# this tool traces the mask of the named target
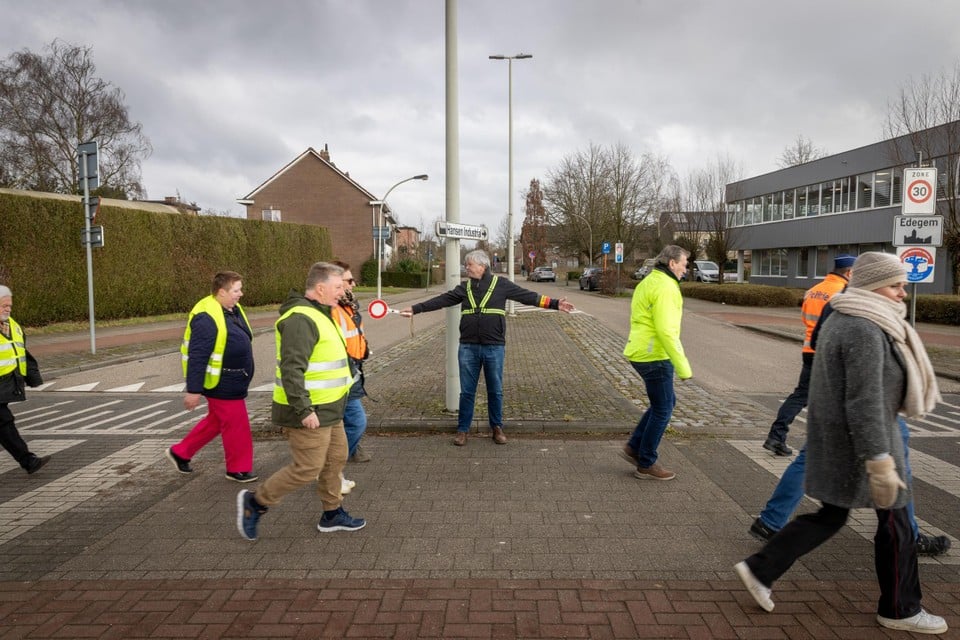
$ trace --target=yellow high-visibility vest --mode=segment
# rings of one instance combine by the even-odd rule
[[[14,321],[12,317],[7,320],[10,326],[11,339],[7,338],[0,333],[0,376],[5,376],[17,369],[22,376],[26,376],[27,371],[26,354],[23,331],[19,324]]]
[[[227,338],[227,330],[223,306],[218,302],[214,296],[210,295],[200,300],[193,308],[190,313],[181,346],[181,356],[183,376],[186,377],[187,371],[191,330],[191,322],[194,316],[200,313],[207,313],[215,323],[217,331],[214,347],[207,365],[204,380],[204,389],[210,389],[215,388],[219,382],[222,370],[222,364]],[[252,337],[252,329],[241,305],[237,303],[236,308]]]
[[[295,306],[282,315],[275,325],[276,347],[276,368],[273,401],[283,405],[290,405],[282,383],[282,374],[280,365],[282,337],[278,328],[280,323],[294,313],[300,313],[312,319],[316,325],[319,333],[319,338],[309,358],[307,369],[304,375],[304,383],[310,397],[311,405],[322,405],[332,403],[347,395],[353,382],[347,356],[345,341],[338,325],[313,306]]]

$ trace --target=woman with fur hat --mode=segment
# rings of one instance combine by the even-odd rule
[[[880,591],[877,620],[882,627],[937,635],[948,630],[944,619],[922,610],[916,547],[906,507],[912,496],[905,480],[904,446],[897,422],[897,413],[913,418],[931,411],[940,399],[934,372],[918,334],[905,320],[905,298],[906,270],[895,255],[868,251],[856,260],[848,289],[830,300],[835,312],[823,323],[813,364],[808,413],[806,493],[823,504],[818,512],[799,516],[782,529],[760,551],[736,565],[735,570],[757,603],[768,612],[774,609],[770,588],[799,558],[827,541],[845,525],[851,508],[875,508],[879,524],[875,537],[875,565]]]

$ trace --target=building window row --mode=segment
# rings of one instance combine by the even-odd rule
[[[735,227],[858,210],[889,207],[901,204],[902,190],[903,165],[858,175],[850,176],[753,197],[729,203],[727,211],[729,226]],[[947,185],[950,172],[960,171],[958,155],[935,158],[930,164],[938,169],[937,199],[947,198]]]
[[[754,271],[752,275],[806,278],[822,278],[833,270],[833,261],[836,256],[845,254],[856,256],[869,251],[896,253],[895,248],[889,243],[870,243],[868,244],[766,249],[753,251],[751,260]],[[814,267],[814,273],[810,272],[811,262]]]

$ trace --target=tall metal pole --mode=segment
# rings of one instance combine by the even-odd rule
[[[497,55],[490,55],[488,59],[499,60],[507,59],[508,63],[508,214],[508,249],[507,253],[508,265],[508,277],[511,281],[515,281],[514,236],[514,227],[513,204],[514,197],[513,168],[513,136],[512,113],[512,63],[514,59],[527,59],[532,58],[532,54],[525,54],[521,53],[513,56]],[[515,308],[514,303],[511,299],[508,303],[506,311],[510,315],[515,315]]]
[[[80,166],[80,178],[83,184],[84,192],[84,211],[85,225],[84,242],[86,250],[87,279],[91,354],[96,354],[94,298],[92,252],[90,201],[88,174],[88,164],[87,153],[81,151]]]
[[[446,205],[446,221],[460,223],[458,93],[457,0],[445,0],[445,121]],[[458,353],[459,346],[458,331],[460,312],[459,306],[446,308],[445,314],[446,342],[445,365],[445,409],[450,412],[458,411],[460,382],[459,376]],[[445,242],[446,279],[447,290],[452,289],[459,284],[460,244],[458,239],[447,238]]]

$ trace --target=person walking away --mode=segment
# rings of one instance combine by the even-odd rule
[[[506,329],[506,304],[508,300],[540,308],[557,310],[569,313],[576,308],[564,298],[554,299],[521,287],[510,280],[491,274],[489,254],[482,250],[473,250],[465,256],[465,269],[468,279],[451,290],[440,295],[402,310],[401,315],[407,317],[456,305],[461,305],[460,336],[458,356],[460,387],[457,433],[454,440],[456,446],[465,446],[473,419],[476,391],[482,369],[487,389],[488,420],[494,444],[506,444],[507,438],[503,431],[503,398],[502,385]]]
[[[804,482],[806,454],[805,444],[785,470],[773,492],[762,510],[749,529],[749,533],[755,538],[763,542],[767,541],[786,525],[798,506],[804,495]],[[951,547],[951,540],[945,535],[929,535],[921,532],[915,516],[913,499],[907,504],[907,513],[912,533],[916,540],[917,554],[923,556],[937,556],[946,553]],[[908,485],[912,486],[912,475],[909,453],[909,428],[901,415],[896,417],[904,448],[904,467]],[[820,330],[834,308],[829,301],[822,311],[811,337],[811,345],[815,351]]]
[[[332,309],[343,295],[343,269],[330,263],[318,261],[309,268],[304,294],[292,290],[280,309],[280,316],[275,325],[277,365],[271,410],[271,420],[282,428],[290,449],[291,462],[273,474],[254,491],[242,490],[237,494],[237,527],[242,538],[256,541],[258,523],[263,514],[297,488],[314,482],[323,508],[317,527],[320,532],[355,531],[365,527],[365,519],[351,517],[342,507],[341,475],[347,456],[347,442],[343,424],[344,409],[353,383],[343,334],[332,316]]]
[[[792,393],[784,400],[769,431],[763,447],[777,456],[791,456],[793,451],[786,443],[789,427],[796,417],[807,405],[810,375],[814,354],[811,337],[823,309],[832,296],[842,291],[847,285],[855,257],[848,255],[838,255],[834,260],[834,268],[822,281],[805,292],[801,308],[801,319],[805,328],[805,333],[802,351],[802,366],[797,385]]]
[[[192,411],[198,406],[202,397],[206,397],[208,412],[183,439],[166,450],[166,456],[180,473],[187,474],[194,472],[190,462],[197,452],[219,435],[223,445],[227,479],[241,483],[256,481],[258,477],[253,471],[253,444],[250,423],[245,400],[254,371],[252,343],[253,334],[251,326],[239,301],[243,295],[241,274],[231,271],[223,271],[215,274],[212,285],[212,294],[198,301],[190,312],[181,347],[182,369],[187,384],[183,403],[186,410]]]
[[[14,416],[8,405],[15,402],[21,402],[26,399],[25,386],[35,387],[43,384],[37,361],[27,352],[25,335],[22,328],[11,316],[13,305],[11,288],[0,284],[0,444],[28,474],[33,474],[40,470],[50,459],[49,455],[40,457],[31,452],[16,427]]]
[[[936,635],[948,630],[944,619],[923,610],[915,541],[905,508],[911,497],[905,474],[905,450],[896,419],[898,412],[908,417],[921,416],[933,410],[940,397],[933,368],[917,332],[904,320],[906,271],[896,255],[868,251],[857,258],[847,291],[831,300],[834,311],[823,325],[813,366],[809,399],[806,485],[808,494],[822,503],[819,512],[797,516],[755,553],[733,568],[755,601],[766,611],[773,611],[772,586],[799,558],[820,546],[844,527],[852,508],[874,507],[878,522],[874,540],[875,566],[880,593],[876,618],[881,627]]]
[[[348,448],[348,460],[352,459],[357,453],[360,441],[367,427],[367,418],[362,400],[365,395],[363,363],[369,356],[369,348],[364,331],[359,306],[353,294],[355,280],[348,264],[339,260],[332,263],[343,269],[343,295],[336,306],[332,307],[334,320],[339,324],[344,336],[353,379],[343,418]],[[355,481],[341,477],[341,493],[347,495],[356,485]]]
[[[682,380],[692,378],[692,370],[683,349],[680,339],[682,312],[682,296],[679,285],[681,277],[686,273],[689,254],[687,250],[675,245],[668,245],[661,251],[651,272],[635,287],[631,303],[630,330],[625,348],[623,353],[644,382],[649,401],[649,405],[621,452],[622,457],[636,467],[634,475],[638,479],[672,480],[676,474],[658,463],[658,447],[671,417],[676,401],[673,384],[674,374]]]

